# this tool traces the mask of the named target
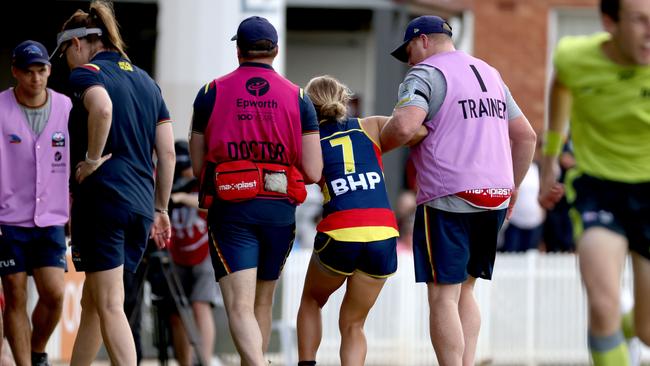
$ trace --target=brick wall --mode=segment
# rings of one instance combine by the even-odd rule
[[[485,60],[499,70],[518,103],[536,130],[541,131],[544,125],[546,84],[548,49],[547,45],[549,12],[553,7],[569,6],[598,7],[599,0],[479,0],[473,2],[475,32],[474,37],[474,55]]]

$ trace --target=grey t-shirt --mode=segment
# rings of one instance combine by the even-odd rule
[[[398,101],[396,108],[411,106],[417,106],[428,112],[427,113],[426,121],[432,119],[439,110],[443,103],[446,96],[447,85],[444,75],[436,68],[429,65],[419,64],[409,70],[404,80],[400,85],[398,93]],[[504,82],[503,86],[506,98],[506,108],[508,115],[508,119],[511,120],[523,114],[519,107],[512,96],[508,88]]]
[[[400,108],[408,106],[416,106],[428,112],[425,120],[431,120],[439,111],[446,97],[447,85],[444,75],[436,68],[429,65],[420,64],[411,68],[407,74],[404,80],[400,85],[398,93],[398,101],[395,108]],[[427,206],[446,211],[463,213],[485,211],[486,209],[473,206],[472,204],[454,195],[438,198],[426,203]],[[503,83],[504,92],[506,97],[506,107],[509,121],[522,115],[523,113],[512,96],[507,86]],[[504,203],[495,209],[502,209],[508,207],[509,201],[507,199]]]
[[[43,106],[35,108],[31,108],[20,104],[19,105],[25,115],[28,124],[37,136],[41,133],[48,121],[51,110],[51,95],[50,90],[47,90],[47,98],[46,102]]]

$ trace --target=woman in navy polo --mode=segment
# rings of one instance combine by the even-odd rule
[[[82,310],[80,326],[74,346],[71,365],[88,365],[92,363],[103,339],[113,365],[136,365],[136,349],[123,308],[124,297],[123,270],[135,272],[142,257],[149,234],[153,237],[159,247],[164,247],[171,234],[169,217],[166,210],[169,199],[175,161],[173,133],[167,109],[158,86],[146,73],[131,63],[124,51],[124,45],[118,30],[112,7],[108,3],[97,1],[91,3],[89,13],[78,10],[64,23],[62,32],[57,36],[57,47],[71,68],[70,83],[75,99],[73,117],[70,122],[73,172],[72,241],[72,253],[75,269],[86,272],[82,298]],[[154,150],[157,156],[156,183],[154,190]]]

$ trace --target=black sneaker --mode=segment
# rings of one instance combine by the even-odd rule
[[[47,353],[42,353],[32,352],[31,354],[32,366],[51,366],[51,365],[48,360],[48,356]]]

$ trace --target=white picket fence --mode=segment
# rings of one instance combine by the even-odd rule
[[[581,284],[575,255],[569,254],[542,254],[532,251],[525,254],[497,254],[493,281],[478,280],[475,293],[482,313],[482,323],[477,352],[477,364],[508,365],[589,365],[586,336],[587,321],[584,291]],[[398,272],[388,280],[364,327],[368,343],[367,366],[431,365],[437,364],[428,334],[428,308],[425,284],[415,284],[412,258],[409,253],[399,255]],[[309,249],[295,249],[287,260],[276,298],[276,305],[281,307],[281,316],[274,321],[274,328],[280,337],[280,350],[268,355],[275,365],[297,365],[297,355],[295,330],[297,313],[305,275],[311,254]],[[317,357],[319,365],[340,365],[338,354],[340,339],[338,331],[338,312],[343,296],[343,288],[331,296],[323,312],[323,338]],[[61,339],[58,330],[50,340],[47,350],[53,360],[60,356]],[[233,353],[219,355],[225,364],[238,364],[238,356]],[[623,282],[626,292],[631,292],[630,271],[627,265]],[[642,347],[642,362],[650,362],[650,348]],[[34,305],[36,294],[32,283],[30,290],[30,309]],[[145,310],[145,319],[151,318],[149,306]],[[79,304],[77,299],[65,307]],[[150,328],[150,321],[142,326]]]
[[[493,281],[478,280],[476,294],[482,314],[482,326],[477,349],[477,362],[498,365],[585,365],[589,363],[586,335],[587,324],[585,298],[578,271],[576,257],[571,254],[542,254],[532,251],[525,254],[498,254]],[[367,365],[436,365],[435,355],[429,340],[428,325],[428,309],[425,284],[415,284],[412,258],[408,253],[399,256],[399,268],[397,274],[388,280],[375,306],[369,315],[365,328],[368,344]],[[283,353],[278,355],[277,363],[295,365],[297,352],[295,348],[295,322],[305,275],[311,251],[300,249],[290,255],[283,274],[281,288],[282,318],[275,323],[281,334]],[[323,311],[323,338],[317,357],[320,365],[339,365],[338,352],[340,340],[338,332],[338,310],[342,301],[343,289],[339,289],[330,299]],[[624,281],[625,291],[630,291],[630,276],[627,268]],[[650,360],[650,350],[643,348],[643,360]]]

